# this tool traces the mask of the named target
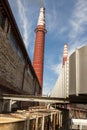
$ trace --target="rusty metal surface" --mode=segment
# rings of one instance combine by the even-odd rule
[[[59,112],[60,114],[62,113],[58,110],[52,108],[51,110],[51,108],[47,109],[46,107],[42,106],[43,107],[40,106],[36,107],[36,109],[32,107],[27,110],[18,110],[17,112],[8,114],[0,114],[0,117],[6,121],[0,120],[0,129],[5,130],[3,129],[10,130],[30,130],[28,129],[33,130],[41,130],[43,129],[48,130],[49,126],[50,128],[52,123],[52,128],[55,128],[58,124],[58,116]],[[2,123],[3,121],[3,125]],[[56,123],[53,123],[54,122]]]

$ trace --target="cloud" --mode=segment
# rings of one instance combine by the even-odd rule
[[[55,64],[51,65],[51,69],[55,74],[59,75],[61,71],[62,67],[62,63],[58,63],[60,64]]]
[[[60,30],[60,34],[62,34],[67,31],[67,27],[65,27],[63,26]]]
[[[74,7],[69,21],[70,25],[69,28],[70,26],[70,31],[68,35],[69,39],[69,56],[77,49],[75,48],[79,48],[85,45],[86,43],[87,45],[87,36],[85,35],[86,33],[87,17],[87,0],[78,0],[75,2],[75,6]],[[57,74],[60,75],[61,71],[61,63],[53,65],[51,69]],[[65,31],[67,30],[61,29],[61,33]],[[56,87],[56,85],[53,90],[54,92],[56,88],[57,91]]]
[[[26,46],[26,49],[29,45],[29,39],[28,41],[29,37],[28,35],[29,33],[28,28],[29,30],[28,26],[29,28],[29,24],[26,14],[26,9],[23,4],[22,1],[23,0],[17,0],[18,10],[19,15],[21,23],[21,26],[23,30],[23,39]]]
[[[48,5],[49,3],[46,3],[46,21],[47,25],[46,23],[48,32],[52,33],[53,32],[56,30],[57,31],[56,29],[59,23],[58,20],[58,13],[56,7],[55,2],[51,0],[50,3],[50,8]]]
[[[51,85],[49,83],[45,81],[43,87],[44,85],[43,91],[43,95],[47,95],[48,96],[51,90],[49,87]]]
[[[66,34],[68,38],[69,44],[69,55],[78,48],[86,44],[87,44],[87,40],[86,35],[83,34],[86,34],[86,27],[85,27],[87,24],[87,0],[78,0],[73,4],[75,4],[74,7],[70,16],[70,19],[67,21],[68,25],[69,26],[62,26],[60,30],[60,28],[58,28],[59,33],[63,34],[64,33],[66,32],[68,34]],[[47,17],[48,22],[47,20],[48,24],[48,31],[54,32],[56,30],[57,35],[58,33],[56,28],[58,27],[59,23],[55,21],[58,21],[58,15],[56,10],[53,6],[50,12],[49,10],[49,13],[47,15],[48,19]],[[54,74],[59,76],[61,72],[62,64],[62,59],[59,63],[51,62],[49,67],[50,69],[51,70],[52,70]],[[48,86],[47,85],[48,85],[50,84],[46,84],[46,86],[45,87],[49,90]],[[67,32],[67,29],[71,31]]]
[[[87,25],[87,0],[77,0],[77,4],[76,2],[74,9],[72,10],[74,10],[72,14],[72,19],[71,17],[70,23],[72,27],[71,33],[70,34],[70,38],[75,38],[79,36],[77,35],[82,35],[80,34],[84,33],[85,29],[85,25]]]
[[[77,2],[75,4],[71,17],[70,21],[69,21],[71,26],[71,30],[69,34],[70,47],[69,50],[69,55],[74,51],[75,51],[76,48],[82,46],[84,43],[84,45],[87,44],[87,42],[84,41],[87,41],[87,39],[85,35],[86,31],[85,25],[86,27],[87,23],[87,0],[77,0]]]
[[[45,83],[44,81],[43,83],[43,87],[44,85],[43,90],[43,95],[48,95],[46,96],[50,95],[50,93],[54,85],[54,78],[52,77],[51,76],[49,80],[49,77],[48,77],[44,78]]]
[[[57,21],[57,13],[55,9],[50,10],[52,11],[47,12],[46,16],[47,14],[47,19],[46,20],[48,24],[47,25],[47,30],[50,32],[56,31],[55,30],[58,24],[56,21]]]
[[[61,70],[62,66],[62,59],[63,55],[61,50],[59,55],[59,52],[55,52],[55,53],[51,55],[46,55],[45,62],[44,66],[45,64],[44,68],[45,74],[46,72],[47,71],[52,71],[50,72],[56,75],[54,76],[58,76]],[[55,50],[54,49],[54,51],[55,51]],[[51,57],[51,58],[50,59],[50,57]]]
[[[43,84],[44,82],[43,87],[43,96],[45,94],[46,95],[50,95],[51,90],[52,92],[53,86],[54,86],[57,79],[60,73],[62,67],[62,63],[60,61],[60,64],[55,63],[55,58],[51,56],[51,60],[50,58],[46,58],[50,60],[46,60],[44,71],[44,80]]]

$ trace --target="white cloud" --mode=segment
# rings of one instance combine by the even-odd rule
[[[71,30],[69,34],[70,45],[69,52],[69,56],[74,50],[75,52],[75,49],[83,45],[83,44],[87,44],[87,42],[84,41],[87,41],[87,38],[84,36],[83,35],[86,31],[85,25],[87,25],[87,0],[77,0],[75,4],[75,6],[73,10],[72,15],[70,20]]]
[[[46,8],[46,23],[48,24],[46,24],[48,32],[53,33],[54,33],[55,29],[57,33],[57,29],[56,29],[59,23],[58,18],[58,13],[56,7],[55,2],[51,0],[50,3],[50,9],[47,2],[46,5],[47,3]]]
[[[77,48],[80,48],[85,45],[87,45],[87,38],[82,38],[84,39],[77,40],[72,44],[70,45],[68,53],[69,53],[69,57]]]
[[[43,80],[46,82],[43,82],[43,87],[44,85],[43,90],[43,95],[48,95],[46,96],[50,95],[50,91],[51,92],[54,85],[54,78],[52,77],[48,78],[50,77],[47,77]]]
[[[28,41],[29,37],[28,38],[29,31],[28,30],[29,24],[26,14],[26,9],[23,4],[21,0],[17,0],[18,9],[19,13],[18,11],[21,23],[21,27],[23,28],[23,39],[27,49],[28,45],[29,47],[29,39]]]
[[[62,33],[62,34],[66,32],[68,27],[69,31],[70,30],[69,34],[67,34],[69,38],[69,56],[74,50],[75,52],[75,49],[80,47],[84,45],[82,44],[87,44],[86,40],[87,42],[87,39],[85,35],[83,38],[83,34],[84,34],[86,30],[85,25],[87,25],[87,0],[76,0],[75,3],[75,5],[72,11],[71,17],[69,21],[70,22],[70,26],[66,27],[68,26],[62,27],[60,30],[58,27],[58,32],[57,31],[56,27],[57,28],[59,24],[57,21],[58,21],[58,14],[57,14],[58,12],[53,8],[51,9],[47,15],[48,25],[47,24],[48,28],[48,31],[54,32],[56,29],[56,33]],[[61,72],[62,66],[62,59],[61,62],[58,64],[53,63],[55,62],[51,62],[49,67],[50,69],[51,71],[52,69],[53,73],[59,76]],[[46,82],[45,80],[46,85],[45,83],[44,85],[46,89],[45,90],[45,94],[48,90],[48,92],[50,91],[48,86],[50,86],[50,85],[46,83]]]
[[[62,27],[60,30],[60,34],[62,34],[67,31],[67,27]]]
[[[56,29],[58,22],[56,22],[57,20],[57,13],[55,9],[50,10],[52,11],[47,12],[46,16],[47,14],[47,19],[46,20],[48,24],[47,23],[47,28],[49,32],[53,31],[52,32]]]
[[[51,71],[52,69],[54,73],[58,75],[60,74],[62,67],[62,63],[58,63],[60,64],[55,64],[51,65]]]
[[[76,2],[74,9],[72,10],[74,10],[72,14],[72,16],[70,22],[71,26],[71,30],[70,35],[69,35],[71,39],[76,38],[82,34],[83,34],[83,33],[85,30],[85,25],[87,25],[87,0],[77,0],[77,4]]]
[[[48,96],[51,90],[49,87],[50,87],[50,83],[49,83],[45,81],[43,87],[44,85],[43,91],[43,95],[44,95]]]

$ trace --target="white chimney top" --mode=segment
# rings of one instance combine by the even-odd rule
[[[68,55],[68,45],[66,44],[64,44],[64,48],[63,57],[67,57]]]
[[[38,24],[36,25],[41,25],[45,26],[45,9],[46,8],[42,7],[40,8],[40,12],[38,20]]]

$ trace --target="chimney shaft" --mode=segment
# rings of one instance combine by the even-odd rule
[[[41,87],[40,95],[42,95],[42,91],[43,81],[43,74],[44,60],[44,50],[45,36],[46,31],[45,26],[45,10],[43,7],[40,9],[40,13],[37,26],[35,30],[36,34],[35,45],[34,51],[33,66],[35,70],[37,76]]]
[[[68,54],[68,44],[64,44],[64,48],[63,57],[63,65],[65,65],[66,60],[67,62]]]

